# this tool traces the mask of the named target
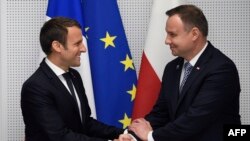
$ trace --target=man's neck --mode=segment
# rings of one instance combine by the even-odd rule
[[[68,71],[69,69],[69,67],[65,67],[65,65],[63,65],[63,63],[60,59],[59,57],[49,56],[51,55],[47,56],[48,60],[52,62],[53,64],[62,69],[65,71]]]
[[[192,53],[193,54],[191,54],[183,59],[185,59],[185,60],[189,61],[193,59],[198,53],[199,55],[199,53],[205,46],[207,42],[207,40],[203,40],[198,42],[195,44],[195,47]]]

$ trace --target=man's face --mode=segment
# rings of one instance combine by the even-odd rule
[[[166,28],[167,36],[165,42],[168,46],[169,45],[173,55],[185,58],[188,58],[191,53],[192,55],[193,48],[194,50],[192,39],[193,37],[192,32],[185,30],[184,25],[179,16],[177,15],[172,15],[174,16],[169,17],[166,24]]]
[[[80,66],[80,57],[81,53],[86,52],[86,48],[83,44],[82,34],[81,29],[78,29],[80,28],[73,26],[75,27],[68,27],[68,32],[66,46],[62,49],[61,56],[62,62],[63,60],[64,67],[66,67],[68,68],[72,66],[72,67],[76,67]]]

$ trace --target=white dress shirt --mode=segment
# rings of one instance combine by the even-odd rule
[[[206,43],[202,50],[193,58],[188,62],[193,66],[195,66],[195,65],[199,58],[206,48],[208,43]],[[180,86],[183,79],[185,70],[184,65],[187,61],[188,60],[184,60],[183,67],[182,65],[182,70],[180,80]]]
[[[54,64],[47,58],[45,58],[45,61],[47,64],[58,77],[60,80],[62,82],[69,92],[70,93],[71,93],[66,81],[62,74],[66,73],[65,71]],[[74,85],[73,84],[74,91],[76,95],[76,98],[79,111],[81,119],[82,120],[81,105],[77,92],[75,89]]]

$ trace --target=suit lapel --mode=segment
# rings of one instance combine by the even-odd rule
[[[172,86],[176,88],[173,88],[173,91],[175,91],[170,93],[173,93],[172,102],[173,111],[176,112],[177,108],[178,101],[179,97],[179,89],[180,79],[182,68],[183,62],[184,62],[182,58],[179,58],[179,60],[176,66],[176,68],[172,76],[177,76],[170,81],[173,81],[173,85]]]
[[[78,111],[76,112],[79,113],[78,106],[77,104],[67,89],[58,77],[45,62],[45,60],[43,60],[40,65],[40,66],[45,74],[46,74],[48,78],[51,82],[52,85],[60,92],[57,92],[63,95],[74,105],[74,109]],[[79,116],[80,118],[80,115]]]
[[[195,80],[196,80],[206,67],[207,62],[211,56],[212,54],[212,50],[215,48],[210,44],[212,43],[208,42],[208,45],[204,52],[203,52],[193,68],[192,71],[189,76],[187,80],[186,81],[185,85],[184,85],[178,101],[178,105],[177,106],[181,103],[182,99],[184,98],[187,93],[188,89],[191,87]]]
[[[76,78],[76,77],[72,71],[71,70],[72,80],[72,81],[76,90],[77,94],[78,97],[81,105],[82,118],[82,122],[83,124],[85,119],[83,115],[85,115],[85,110],[84,110],[82,105],[84,105],[83,101],[84,102],[85,102],[83,96],[82,95],[83,91],[81,91],[78,81]]]

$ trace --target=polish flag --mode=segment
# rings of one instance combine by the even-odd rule
[[[165,45],[166,32],[165,29],[167,17],[165,13],[166,11],[175,7],[183,3],[183,0],[154,0],[149,26],[148,33],[145,44],[144,52],[143,52],[137,87],[137,91],[134,105],[132,118],[134,119],[143,117],[150,112],[158,97],[160,91],[161,81],[164,69],[166,64],[174,58],[171,53],[169,46]]]

